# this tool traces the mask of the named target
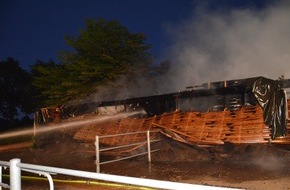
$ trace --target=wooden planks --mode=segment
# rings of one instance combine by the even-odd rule
[[[241,143],[262,143],[266,142],[269,136],[269,132],[268,127],[264,124],[263,120],[262,111],[260,107],[256,106],[247,106],[235,111],[230,111],[228,110],[216,112],[205,112],[207,113],[191,112],[183,113],[179,112],[171,114],[163,115],[161,119],[155,120],[157,124],[176,132],[177,131],[193,143],[198,144],[220,144],[220,142]]]
[[[271,129],[264,124],[262,109],[258,106],[244,106],[239,109],[234,111],[227,110],[212,112],[186,112],[184,113],[177,111],[171,113],[167,113],[149,118],[127,118],[116,121],[112,121],[100,124],[89,125],[82,128],[75,134],[74,138],[80,140],[90,142],[94,142],[96,135],[103,135],[142,131],[149,130],[153,128],[163,129],[165,133],[177,133],[176,140],[198,145],[209,145],[222,144],[227,142],[236,144],[249,143],[267,143],[270,137]],[[142,140],[146,140],[144,136],[137,134],[135,135],[116,137],[107,139],[105,138],[100,141],[107,146],[125,144]],[[290,124],[288,121],[288,133],[286,138],[274,140],[273,143],[282,143],[290,144]],[[288,106],[290,102],[288,99]],[[170,136],[175,136],[167,134]]]

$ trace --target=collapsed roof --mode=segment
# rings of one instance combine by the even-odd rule
[[[273,80],[263,77],[253,77],[255,78],[250,78],[235,80],[207,83],[197,86],[187,87],[187,90],[168,94],[158,95],[120,100],[97,102],[77,106],[79,112],[81,108],[90,108],[90,111],[94,110],[106,114],[106,112],[110,107],[117,112],[140,109],[146,110],[147,117],[149,117],[161,115],[179,110],[183,112],[196,111],[194,112],[222,111],[227,110],[234,111],[248,105],[259,105],[262,110],[263,121],[271,130],[271,139],[285,136],[286,132],[288,111],[287,110],[287,95],[284,90],[284,88],[290,88],[290,80],[280,79],[282,80]]]

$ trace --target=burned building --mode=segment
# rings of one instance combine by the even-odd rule
[[[108,134],[116,133],[117,128],[118,132],[144,130],[155,128],[159,128],[166,135],[189,144],[222,144],[226,142],[235,143],[264,143],[285,136],[287,132],[288,111],[287,94],[285,90],[290,87],[290,81],[285,79],[277,80],[273,80],[262,77],[255,77],[243,79],[206,83],[200,85],[187,87],[184,91],[166,94],[112,101],[96,102],[74,106],[68,106],[64,108],[63,115],[69,116],[76,116],[94,112],[97,115],[109,115],[124,112],[143,110],[145,114],[141,117],[135,118],[126,118],[116,123],[112,124],[115,127],[108,127],[102,131]],[[86,141],[93,141],[96,134],[100,133],[100,127],[94,127],[90,126],[90,135],[85,127],[75,134],[75,138]],[[285,142],[288,142],[287,137]]]

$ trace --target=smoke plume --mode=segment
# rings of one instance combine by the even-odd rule
[[[187,19],[180,23],[175,23],[167,24],[166,28],[166,32],[170,41],[167,49],[162,56],[164,60],[170,60],[170,67],[167,73],[154,80],[142,77],[142,73],[138,74],[139,77],[133,81],[125,77],[113,83],[100,88],[97,94],[93,94],[88,98],[98,101],[122,99],[168,93],[184,90],[187,86],[196,85],[208,82],[220,81],[262,76],[273,79],[277,79],[283,75],[286,78],[290,78],[290,68],[289,64],[290,56],[290,3],[283,1],[276,1],[277,3],[266,6],[262,8],[217,8],[213,10],[203,5],[197,6],[193,8],[192,15]]]
[[[289,61],[290,59],[290,19],[290,4],[286,2],[277,4],[272,4],[264,8],[258,9],[235,9],[225,11],[221,10],[210,11],[203,7],[195,8],[191,18],[177,25],[171,24],[167,29],[172,45],[169,51],[164,55],[171,55],[172,66],[166,78],[164,78],[159,90],[170,91],[183,90],[187,85],[198,84],[213,81],[236,79],[259,76],[264,76],[273,79],[277,79],[283,74],[286,79],[290,77]]]

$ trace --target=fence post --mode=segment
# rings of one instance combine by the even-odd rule
[[[21,190],[21,168],[16,165],[19,163],[20,163],[20,159],[16,158],[10,160],[10,190]]]
[[[96,136],[95,146],[96,148],[96,172],[99,173],[100,173],[100,160],[99,145],[99,136]]]
[[[34,119],[33,128],[33,137],[36,138],[36,127],[37,123],[36,123],[38,120],[38,113],[37,111],[34,115]]]
[[[0,184],[2,183],[2,166],[0,166]],[[0,190],[2,190],[2,186],[0,185]]]
[[[151,163],[151,154],[150,139],[150,132],[151,131],[147,130],[147,144],[148,158],[148,162]]]

